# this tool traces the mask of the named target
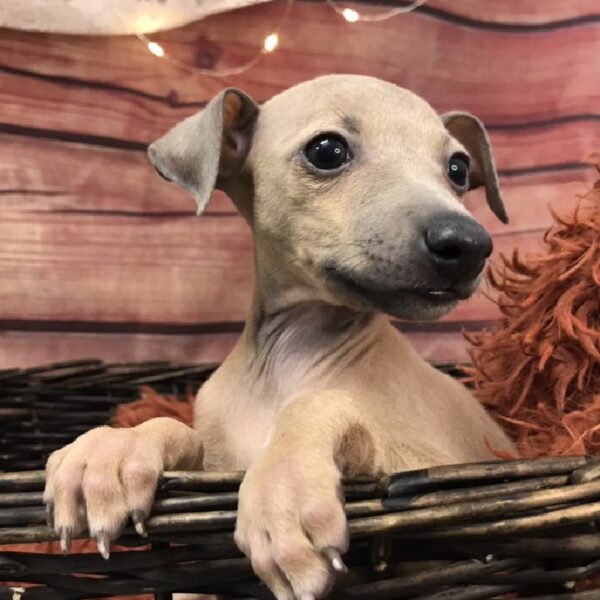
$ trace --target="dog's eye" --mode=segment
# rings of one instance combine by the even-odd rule
[[[346,140],[340,136],[335,134],[324,134],[315,138],[306,145],[304,152],[307,159],[314,167],[320,170],[334,170],[339,168],[349,160],[350,154]]]
[[[459,153],[455,153],[450,159],[448,166],[448,175],[451,181],[459,188],[467,188],[469,181],[469,158],[465,154]]]

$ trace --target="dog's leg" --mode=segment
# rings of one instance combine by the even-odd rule
[[[175,469],[196,470],[202,467],[203,446],[197,433],[187,426],[171,418],[154,418],[134,428],[122,429],[102,427],[86,432],[69,445],[53,453],[47,461],[44,500],[47,506],[49,519],[60,536],[63,551],[67,552],[70,538],[88,528],[90,536],[97,538],[99,550],[106,559],[109,555],[109,542],[117,537],[130,517],[139,535],[145,535],[144,521],[151,509],[158,480],[162,471]]]
[[[333,585],[333,572],[345,570],[340,557],[348,548],[348,529],[343,504],[341,478],[357,474],[379,475],[382,470],[381,441],[365,412],[348,393],[333,390],[306,393],[292,401],[279,415],[272,438],[263,455],[250,467],[241,486],[235,539],[241,550],[251,559],[254,570],[272,590],[278,600],[310,599],[322,596]]]

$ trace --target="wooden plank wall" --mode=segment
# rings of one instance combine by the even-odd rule
[[[482,117],[490,131],[512,222],[507,227],[495,222],[477,193],[468,202],[474,213],[495,234],[496,252],[539,248],[541,233],[551,220],[546,206],[569,208],[575,193],[585,191],[592,174],[584,158],[600,146],[600,21],[597,0],[507,0],[503,2],[431,0],[414,13],[381,22],[348,24],[322,2],[298,0],[281,32],[280,48],[247,73],[223,80],[186,72],[151,55],[136,38],[59,36],[0,30],[0,368],[95,355],[110,360],[220,360],[236,340],[247,309],[252,284],[251,241],[246,227],[226,197],[216,196],[204,218],[195,218],[193,200],[156,176],[145,156],[145,146],[181,118],[197,110],[224,86],[238,85],[260,101],[297,82],[325,73],[348,72],[375,75],[401,84],[428,98],[438,110],[466,109]],[[256,53],[261,41],[279,19],[283,5],[281,1],[244,9],[153,36],[171,53],[187,63],[217,68],[241,64]],[[460,329],[476,329],[495,317],[494,307],[480,294],[437,324],[412,324],[406,327],[413,341],[430,360],[460,359],[466,355]],[[381,10],[402,2],[387,1],[383,6],[352,4],[358,11]]]

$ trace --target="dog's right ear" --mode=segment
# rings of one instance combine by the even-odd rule
[[[485,185],[486,197],[489,207],[501,222],[508,223],[508,218],[499,187],[498,177],[493,157],[489,138],[483,124],[477,117],[465,112],[449,112],[441,116],[443,122],[449,133],[463,144],[471,155],[472,161],[470,172],[470,190]]]
[[[198,215],[205,210],[214,188],[217,187],[219,178],[228,178],[241,170],[250,148],[252,135],[259,108],[251,98],[239,90],[229,87],[213,99],[204,110],[180,122],[162,137],[149,146],[148,154],[157,171],[167,180],[177,183],[189,192],[196,199]]]

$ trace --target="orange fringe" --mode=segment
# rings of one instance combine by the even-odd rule
[[[511,258],[501,256],[502,266],[488,270],[489,283],[500,293],[496,301],[503,316],[486,332],[465,334],[471,345],[469,352],[474,367],[467,369],[467,381],[473,384],[475,394],[496,417],[515,441],[521,457],[575,454],[600,454],[600,178],[571,215],[560,216],[552,212],[555,223],[544,235],[546,254],[523,257],[515,250]]]
[[[163,396],[150,387],[142,387],[140,391],[140,398],[134,402],[118,405],[114,415],[111,419],[110,424],[115,427],[134,427],[152,418],[159,417],[171,417],[192,427],[194,410],[194,393],[188,389],[187,398],[184,402],[176,396]]]

